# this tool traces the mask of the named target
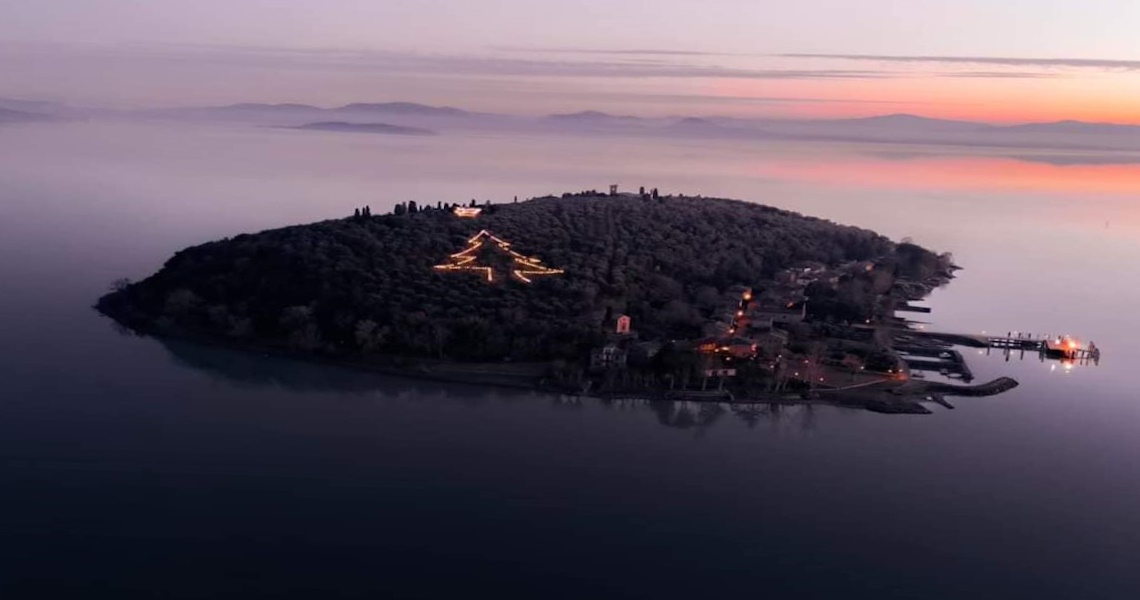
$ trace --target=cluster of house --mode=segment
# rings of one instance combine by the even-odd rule
[[[806,311],[802,295],[797,299],[781,296],[773,301],[771,295],[755,296],[751,288],[736,285],[726,293],[716,317],[706,324],[705,336],[691,343],[694,350],[711,358],[748,360],[759,357],[774,358],[782,353],[788,342],[787,326],[804,320]],[[614,329],[607,344],[592,351],[590,365],[593,370],[648,364],[663,346],[660,342],[638,342],[629,316],[621,315],[616,318]]]
[[[786,293],[775,290],[756,295],[750,287],[736,286],[728,291],[727,296],[715,318],[705,325],[705,337],[697,341],[696,350],[702,353],[729,359],[750,359],[760,357],[774,358],[781,354],[788,342],[787,326],[804,321],[806,314],[806,303],[802,294]]]
[[[734,361],[763,359],[774,364],[785,351],[789,341],[789,329],[805,320],[808,300],[804,292],[810,284],[818,282],[836,286],[844,274],[873,270],[875,263],[864,261],[831,268],[820,263],[806,262],[780,272],[773,284],[761,292],[755,292],[751,287],[735,286],[727,290],[713,316],[706,324],[701,338],[692,342],[693,349],[709,358],[707,365],[722,375],[732,372],[731,366]],[[629,317],[621,314],[616,320],[608,344],[592,351],[590,365],[594,371],[630,365],[647,364],[663,346],[657,342],[638,342]]]
[[[595,370],[603,370],[611,368],[623,368],[630,364],[641,366],[648,365],[653,358],[660,352],[665,344],[654,341],[638,341],[636,332],[632,328],[632,318],[624,314],[616,317],[613,330],[610,334],[607,344],[592,351],[590,359],[590,369]]]

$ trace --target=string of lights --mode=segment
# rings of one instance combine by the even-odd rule
[[[535,277],[558,275],[565,273],[562,269],[555,269],[544,266],[539,258],[524,255],[511,249],[511,243],[493,235],[488,230],[482,230],[467,241],[468,247],[449,256],[449,262],[434,266],[435,270],[450,272],[461,271],[478,272],[489,282],[495,282],[495,272],[493,267],[473,264],[477,259],[476,253],[490,240],[493,247],[508,254],[512,260],[512,268],[509,273],[523,283],[532,284]]]

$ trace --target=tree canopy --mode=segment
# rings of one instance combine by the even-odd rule
[[[666,340],[696,337],[719,296],[734,284],[764,288],[780,270],[806,260],[830,265],[879,257],[895,248],[889,240],[873,232],[752,203],[711,198],[606,196],[590,194],[487,206],[477,219],[460,219],[438,204],[408,205],[388,215],[372,216],[368,210],[352,217],[266,231],[203,244],[177,252],[159,272],[141,282],[120,286],[99,301],[98,309],[130,327],[147,333],[188,334],[324,354],[394,354],[458,360],[540,360],[577,357],[603,339],[609,315],[628,314],[642,339]],[[485,229],[510,242],[511,248],[565,273],[536,279],[531,285],[506,276],[491,283],[474,273],[433,269],[464,248],[471,237]],[[915,252],[907,268],[923,270],[926,255]]]

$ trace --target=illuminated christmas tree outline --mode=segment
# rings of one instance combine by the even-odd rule
[[[447,263],[435,265],[434,269],[441,271],[469,271],[482,273],[487,282],[495,282],[494,268],[473,264],[477,259],[476,252],[489,241],[498,248],[511,256],[513,268],[510,273],[516,278],[524,283],[533,283],[533,277],[556,275],[564,273],[562,269],[553,269],[543,266],[540,259],[533,257],[529,257],[510,249],[511,243],[495,236],[486,230],[482,230],[467,241],[468,247],[457,253],[450,255]]]

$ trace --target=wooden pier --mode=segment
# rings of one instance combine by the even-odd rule
[[[895,350],[900,353],[902,359],[910,371],[918,371],[935,372],[968,383],[973,382],[974,376],[962,354],[958,351],[944,346],[932,347],[913,345],[896,345]]]
[[[1092,341],[1086,346],[1067,336],[1034,336],[1024,335],[1012,337],[990,337],[988,346],[992,348],[1038,352],[1046,358],[1083,361],[1100,361],[1100,351]]]
[[[932,340],[945,344],[1010,351],[1037,352],[1044,358],[1067,360],[1099,362],[1101,351],[1093,342],[1083,345],[1068,336],[1022,334],[1011,332],[1004,336],[977,335],[913,330],[895,333],[897,337]],[[911,352],[905,341],[898,349]]]

